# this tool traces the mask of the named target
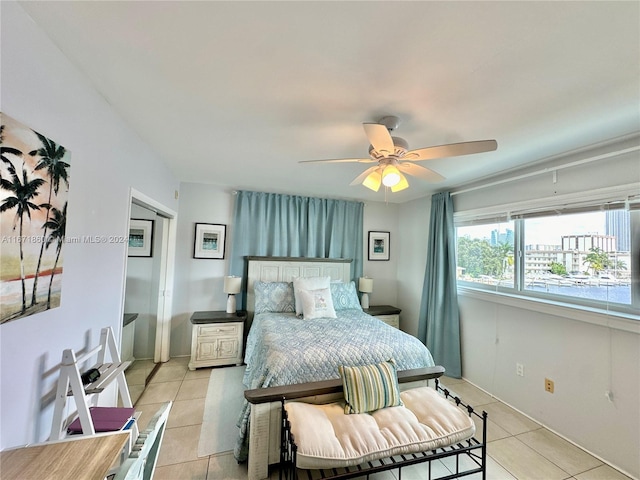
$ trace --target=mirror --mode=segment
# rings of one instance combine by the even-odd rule
[[[160,296],[164,284],[163,273],[163,242],[166,238],[168,219],[160,215],[155,211],[138,204],[134,200],[131,205],[130,224],[130,236],[127,263],[121,352],[123,360],[133,362],[126,372],[126,376],[132,402],[136,403],[160,363],[155,363],[157,321]]]

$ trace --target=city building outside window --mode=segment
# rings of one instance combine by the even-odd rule
[[[457,276],[459,285],[512,294],[556,300],[561,302],[624,311],[639,307],[640,299],[634,299],[633,280],[637,274],[638,265],[634,263],[633,249],[640,250],[640,239],[633,238],[632,231],[640,231],[640,225],[634,229],[633,219],[638,222],[638,213],[623,208],[610,210],[594,207],[576,213],[523,215],[513,220],[507,216],[499,221],[477,221],[477,224],[457,225]]]

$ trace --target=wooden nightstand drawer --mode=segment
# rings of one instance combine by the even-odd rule
[[[363,310],[368,314],[375,317],[389,325],[395,328],[399,328],[400,316],[401,309],[390,305],[372,305],[369,309]]]
[[[233,336],[237,335],[242,325],[238,323],[231,324],[222,324],[200,325],[197,326],[198,332],[198,336],[208,336],[212,335],[216,336],[227,335]]]
[[[399,328],[399,316],[398,314],[394,314],[392,315],[376,315],[376,319],[377,318],[389,325],[395,328]]]

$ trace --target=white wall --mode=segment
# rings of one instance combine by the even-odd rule
[[[465,378],[563,436],[636,477],[640,474],[639,456],[640,446],[640,335],[532,310],[503,305],[464,295],[459,298],[462,330],[463,374]],[[553,395],[544,391],[544,378],[551,378],[556,385]],[[524,377],[516,376],[516,362],[524,365]],[[605,391],[613,391],[613,403],[605,397]]]
[[[505,306],[488,295],[459,295],[461,313],[463,377],[606,461],[636,477],[640,477],[640,336],[640,328],[634,320],[627,320],[630,332],[576,320],[570,309],[568,314],[560,315],[546,309],[516,302]],[[640,178],[640,159],[637,153],[629,154],[559,171],[555,184],[551,173],[516,182],[454,196],[455,211],[471,210],[544,197],[552,197],[638,182]],[[416,335],[426,257],[426,248],[430,202],[427,198],[402,205],[400,210],[401,258],[398,270],[399,305],[403,310],[403,329]],[[557,163],[574,161],[637,144],[635,140],[572,155]],[[544,377],[555,380],[555,392],[552,396],[544,391]],[[593,314],[593,319],[605,325],[619,323],[603,315]],[[516,376],[516,361],[525,365],[525,377]],[[605,396],[605,390],[612,390],[614,398],[611,404]]]
[[[431,206],[431,198],[427,197],[403,204],[399,210],[399,230],[401,234],[399,239],[400,257],[398,268],[398,307],[403,309],[401,316],[401,329],[415,336],[418,334],[418,323],[427,257],[427,247],[429,228],[429,222]]]
[[[373,291],[370,295],[370,305],[390,305],[399,307],[398,302],[397,289],[398,267],[401,257],[401,237],[398,218],[399,205],[379,202],[367,202],[364,209],[363,220],[363,275],[373,278]],[[389,261],[368,261],[368,231],[377,231],[390,232],[390,250]],[[401,313],[401,321],[404,314]]]
[[[503,208],[504,204],[548,198],[552,199],[583,192],[590,193],[606,188],[636,183],[640,181],[640,158],[637,151],[630,153],[608,157],[606,155],[638,146],[639,139],[637,135],[606,145],[595,146],[591,149],[573,153],[542,164],[532,166],[521,172],[537,172],[547,169],[546,173],[465,193],[454,196],[455,212],[481,209],[496,206]],[[576,166],[558,169],[555,178],[551,170],[555,166],[568,165],[572,164]],[[578,163],[598,158],[603,159],[582,164]],[[507,174],[494,179],[508,178],[514,174]]]
[[[1,108],[3,112],[64,146],[71,152],[70,184],[66,237],[128,235],[129,192],[132,187],[174,210],[178,209],[174,194],[179,185],[160,159],[119,117],[106,101],[68,61],[16,2],[2,1],[1,6]],[[92,347],[97,344],[101,327],[112,326],[119,339],[122,322],[126,248],[125,243],[67,243],[64,247],[64,272],[60,307],[0,325],[1,448],[43,440],[50,434],[52,405],[40,405],[41,398],[53,388],[62,352],[65,348],[81,349],[87,344]],[[43,372],[51,373],[43,378]]]
[[[175,280],[170,353],[172,357],[190,355],[191,345],[191,328],[190,317],[194,311],[219,310],[226,310],[226,295],[223,291],[224,276],[228,274],[228,265],[231,241],[234,230],[231,224],[233,203],[233,194],[231,189],[211,185],[192,183],[182,183],[180,187],[180,206],[177,229]],[[195,230],[195,223],[226,224],[226,247],[224,259],[193,259]]]

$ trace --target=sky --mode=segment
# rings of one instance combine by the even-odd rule
[[[555,217],[538,218],[526,220],[525,229],[525,244],[561,244],[561,235],[577,235],[594,234],[605,235],[605,212],[594,212],[588,213],[569,215],[559,215]]]
[[[605,212],[600,212],[560,215],[554,217],[534,218],[526,220],[525,244],[561,245],[561,235],[605,234]],[[496,224],[459,227],[458,234],[469,235],[473,238],[483,238],[490,239],[492,230],[496,229]],[[514,229],[514,222],[507,222],[498,224],[499,233],[505,233],[507,229]]]

